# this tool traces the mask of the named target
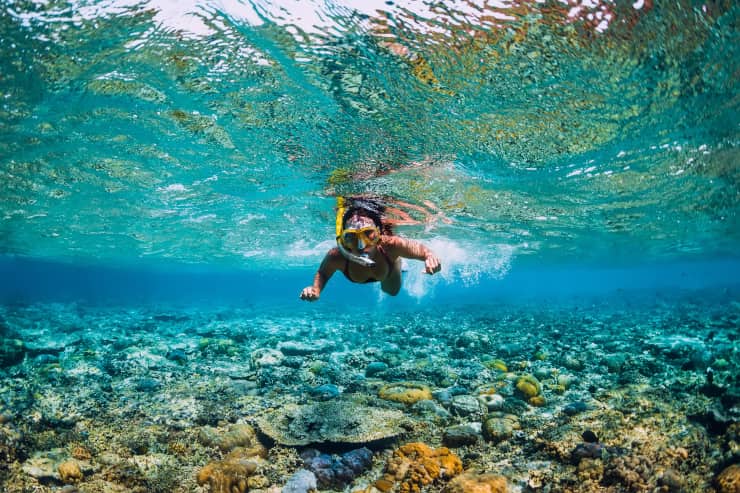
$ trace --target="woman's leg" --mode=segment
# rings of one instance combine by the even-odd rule
[[[381,289],[386,293],[392,296],[397,295],[401,287],[402,276],[401,275],[402,260],[399,256],[396,260],[390,272],[385,280],[381,282]]]

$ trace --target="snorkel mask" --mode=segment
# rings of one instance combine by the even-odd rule
[[[354,247],[361,251],[369,245],[375,246],[380,240],[380,231],[376,226],[350,225],[355,227],[344,229],[343,220],[344,213],[346,208],[342,197],[337,197],[337,204],[338,208],[336,220],[336,239],[338,248],[342,255],[349,260],[367,267],[373,267],[376,263],[365,253],[356,254],[349,251]]]

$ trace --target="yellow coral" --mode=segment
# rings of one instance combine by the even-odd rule
[[[443,446],[435,450],[421,442],[412,442],[402,446],[395,451],[386,468],[386,472],[382,478],[376,481],[375,487],[383,492],[390,492],[398,482],[398,492],[403,493],[418,493],[422,487],[426,486],[441,478],[453,477],[462,471],[462,463],[459,457]]]
[[[407,404],[412,404],[422,400],[431,400],[432,396],[430,388],[422,384],[411,382],[397,382],[383,386],[379,391],[378,396],[382,399]]]
[[[541,395],[535,395],[537,396],[530,397],[527,402],[531,405],[536,407],[540,407],[545,406],[546,402],[545,398]]]
[[[83,475],[81,470],[79,464],[75,461],[70,460],[59,464],[58,469],[62,482],[67,483],[74,483],[83,479]]]
[[[541,392],[541,385],[535,377],[531,375],[526,374],[519,377],[516,382],[516,389],[523,395],[525,399],[529,399],[533,397],[538,396]]]
[[[507,481],[505,477],[492,474],[484,474],[466,473],[453,478],[444,490],[445,493],[507,493]]]
[[[506,372],[508,371],[508,368],[504,361],[503,361],[499,359],[495,359],[490,361],[485,362],[485,365],[487,368],[497,370],[505,373]]]

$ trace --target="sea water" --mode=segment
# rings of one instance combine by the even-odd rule
[[[738,328],[740,324],[737,5],[730,3],[496,2],[114,2],[6,2],[0,9],[0,488],[4,491],[388,491],[735,491],[738,480]],[[371,196],[384,203],[397,235],[421,241],[440,256],[442,271],[430,277],[417,260],[404,260],[402,292],[391,298],[376,284],[352,284],[338,271],[314,304],[298,299],[334,242],[336,206],[338,197]]]

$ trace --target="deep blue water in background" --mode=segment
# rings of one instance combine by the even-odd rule
[[[381,294],[377,286],[358,285],[348,282],[339,272],[331,279],[318,302],[311,304],[298,300],[298,293],[313,278],[314,270],[304,269],[259,272],[234,270],[228,271],[202,268],[164,267],[120,268],[66,264],[19,259],[6,259],[0,263],[0,303],[55,302],[80,302],[96,304],[130,305],[154,303],[172,303],[180,305],[288,306],[292,310],[320,310],[325,304],[335,308],[350,304],[358,308],[396,308],[437,309],[443,304],[487,304],[493,307],[500,303],[562,302],[567,303],[580,300],[639,299],[651,302],[657,297],[687,296],[722,303],[740,297],[740,261],[734,259],[615,267],[611,268],[573,265],[549,266],[513,265],[509,274],[500,279],[482,279],[475,285],[444,282],[437,283],[425,293],[413,296],[404,288],[396,298]]]

